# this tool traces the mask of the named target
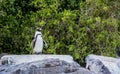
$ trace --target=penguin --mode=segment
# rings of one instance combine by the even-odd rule
[[[41,30],[41,28],[37,28],[35,34],[33,38],[32,37],[31,47],[33,50],[33,54],[42,54],[43,47],[47,48],[48,47],[46,42],[45,41],[44,39],[43,41]]]

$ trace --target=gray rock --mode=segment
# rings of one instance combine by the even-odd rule
[[[120,74],[120,67],[119,69],[117,61],[118,59],[110,57],[101,56],[93,55],[92,54],[87,57],[86,58],[86,68],[93,72],[99,74],[97,73],[102,74]]]
[[[31,62],[41,60],[54,58],[52,59],[58,59],[63,60],[70,63],[73,62],[73,57],[69,55],[6,55],[1,58],[2,64],[3,65],[7,64],[5,65],[9,64],[7,65],[15,65],[27,62]]]
[[[1,57],[5,56],[3,55],[8,55],[8,53],[1,53],[0,56],[0,66],[2,64]]]
[[[1,65],[0,68],[0,74],[93,74],[93,73],[83,68],[81,68],[79,64],[75,62],[69,63],[65,61],[57,59],[47,59],[45,60],[35,61],[33,62],[25,63],[14,65]]]
[[[8,55],[8,53],[1,53],[0,56],[0,60],[1,58],[2,57],[5,55]]]
[[[116,58],[118,59],[117,61],[117,65],[120,69],[120,58]]]

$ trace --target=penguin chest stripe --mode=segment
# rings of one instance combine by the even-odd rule
[[[42,41],[42,37],[40,37],[40,39],[39,39],[39,35],[41,35],[41,34],[37,34],[35,38],[35,42],[34,42],[34,49],[36,46],[37,43],[39,44],[40,43],[41,46],[42,43],[41,42],[44,42]],[[38,42],[40,42],[38,43]]]

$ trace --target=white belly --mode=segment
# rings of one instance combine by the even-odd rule
[[[43,40],[41,36],[38,36],[36,40],[35,46],[33,50],[33,53],[41,53],[43,48]]]

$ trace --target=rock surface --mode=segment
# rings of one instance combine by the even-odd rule
[[[92,54],[87,57],[86,58],[86,68],[87,68],[91,71],[92,71],[97,74],[99,73],[100,74],[120,74],[120,68],[118,64],[119,64],[118,61],[118,59],[110,57],[101,56],[93,55]]]
[[[69,63],[68,62],[57,59],[48,59],[44,60],[36,61],[33,62],[25,63],[14,65],[1,65],[0,68],[0,74],[94,74],[86,69],[80,67],[80,65],[75,62]]]
[[[6,55],[2,57],[1,60],[3,65],[6,64],[14,64],[14,65],[23,63],[27,62],[31,62],[40,60],[49,59],[51,58],[63,60],[70,63],[73,62],[73,57],[69,55]]]
[[[8,53],[1,53],[0,56],[0,58],[4,56],[4,55],[8,55]]]
[[[0,56],[0,66],[2,64],[1,57],[5,56],[3,55],[8,55],[8,53],[1,53]]]

